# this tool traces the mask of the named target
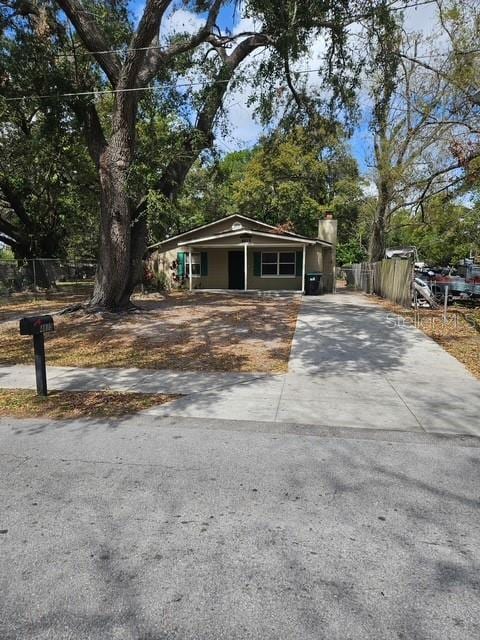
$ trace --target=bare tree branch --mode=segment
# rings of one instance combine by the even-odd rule
[[[408,60],[425,69],[435,74],[448,82],[462,92],[472,104],[480,105],[480,90],[470,94],[465,89],[464,85],[456,80],[454,76],[438,68],[434,67],[428,63],[415,57],[412,57],[404,53],[397,54],[403,59]]]

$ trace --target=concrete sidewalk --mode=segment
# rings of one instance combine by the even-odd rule
[[[480,383],[455,359],[420,331],[403,323],[360,294],[347,292],[303,299],[292,347],[288,375],[195,372],[135,369],[81,369],[62,367],[48,367],[50,389],[106,389],[185,394],[183,398],[169,404],[148,410],[147,415],[296,423],[332,427],[345,427],[480,435]],[[0,388],[35,388],[33,366],[0,367]]]
[[[211,373],[199,371],[192,372],[169,370],[155,370],[131,368],[125,369],[97,368],[56,367],[47,365],[48,388],[54,390],[101,390],[110,389],[120,391],[131,391],[149,393],[157,393],[188,394],[203,393],[211,391],[220,392],[225,388],[273,378],[267,374],[259,373]],[[35,389],[35,373],[33,365],[0,366],[0,388],[20,388]]]

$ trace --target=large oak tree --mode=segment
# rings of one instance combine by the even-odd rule
[[[73,96],[68,105],[82,123],[89,152],[97,170],[100,193],[100,236],[98,268],[91,306],[113,310],[129,308],[131,295],[140,278],[147,239],[147,193],[137,193],[129,184],[138,156],[138,127],[144,97],[154,89],[160,89],[193,71],[202,85],[187,108],[191,126],[179,131],[175,151],[150,180],[149,188],[169,200],[176,197],[190,169],[201,152],[212,145],[215,126],[227,93],[233,85],[239,86],[246,60],[258,51],[263,51],[256,80],[247,79],[258,86],[263,106],[275,104],[268,97],[283,98],[276,81],[281,76],[298,109],[307,104],[311,112],[314,103],[305,99],[305,91],[296,89],[295,63],[307,53],[314,37],[324,37],[328,46],[321,77],[326,81],[322,97],[337,105],[350,100],[358,77],[349,43],[348,25],[373,16],[378,2],[323,0],[287,0],[279,4],[276,0],[248,0],[242,3],[225,0],[196,0],[182,2],[182,6],[198,15],[201,25],[196,32],[165,36],[165,24],[169,15],[179,4],[170,0],[146,0],[142,17],[134,24],[121,0],[104,2],[93,0],[1,0],[5,11],[5,23],[14,21],[21,27],[32,15],[54,32],[59,49],[59,64],[65,54],[72,65],[71,94],[107,88],[111,93],[110,100],[95,95]],[[222,10],[233,9],[254,20],[255,28],[235,35],[231,29],[219,27],[226,22],[218,19]],[[64,33],[73,34],[73,42],[66,48]],[[85,54],[90,57],[92,69],[85,64]],[[186,93],[176,92],[180,102]]]

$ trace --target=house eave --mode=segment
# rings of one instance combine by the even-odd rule
[[[257,244],[259,246],[264,243],[263,239],[269,239],[271,243],[286,244],[314,245],[317,241],[315,240],[297,238],[290,236],[286,236],[278,234],[273,234],[254,231],[240,230],[191,240],[177,242],[177,246],[189,246],[202,245],[206,243],[211,243],[217,241],[226,241],[229,239],[235,239],[242,236],[251,236],[253,240],[246,243],[250,246]],[[263,240],[260,243],[255,243],[254,238],[259,237]],[[241,241],[239,244],[244,244]]]
[[[232,214],[225,217],[189,230],[153,244],[146,249],[149,251],[154,250],[166,244],[177,241],[177,245],[186,245],[194,242],[192,241],[178,241],[183,237],[201,230],[206,229],[216,224],[237,218],[274,231],[276,227],[241,214]],[[237,233],[238,235],[243,234],[259,234],[264,233],[267,235],[291,240],[294,242],[313,244],[317,243],[326,246],[332,246],[332,244],[322,240],[309,238],[294,233],[276,234],[261,232],[247,227],[236,232],[232,231],[220,234],[214,237],[224,237],[228,234]]]
[[[185,235],[207,228],[219,223],[235,218],[239,218],[270,229],[274,229],[274,226],[252,218],[245,216],[241,214],[232,214],[225,217],[203,225],[198,226],[176,235],[159,242],[153,244],[148,247],[148,250],[156,248],[161,245],[167,243],[171,242],[178,239]],[[243,231],[249,231],[247,229]]]

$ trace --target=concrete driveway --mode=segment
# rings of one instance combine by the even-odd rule
[[[362,295],[350,292],[303,299],[292,346],[289,373],[283,376],[264,376],[206,390],[166,406],[151,410],[149,414],[248,420],[290,422],[328,426],[480,435],[480,383],[461,364],[421,331],[404,323],[401,318],[389,314]]]

